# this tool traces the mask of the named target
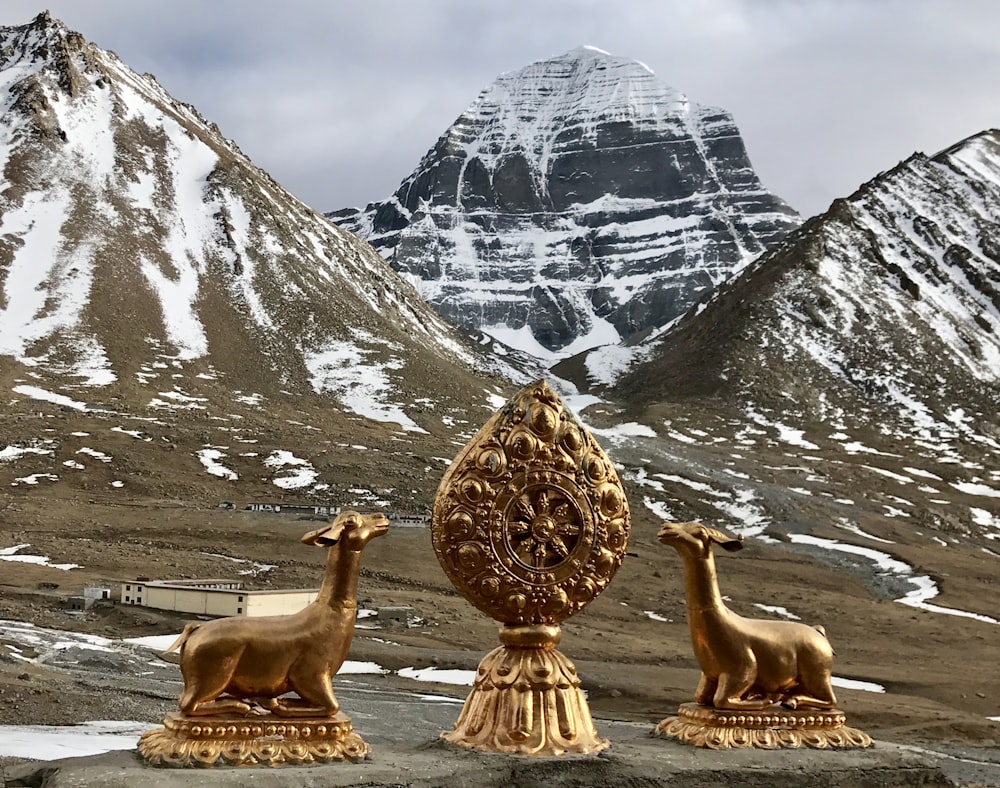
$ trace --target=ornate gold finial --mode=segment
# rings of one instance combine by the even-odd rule
[[[179,649],[184,686],[179,702],[180,711],[167,715],[164,727],[145,732],[139,741],[139,753],[150,763],[169,766],[258,765],[364,759],[371,749],[355,732],[333,693],[331,680],[343,664],[351,645],[357,608],[357,585],[363,548],[372,539],[387,533],[390,521],[383,515],[344,511],[327,525],[303,536],[303,543],[328,548],[326,573],[316,600],[294,615],[253,618],[235,617],[189,624],[165,654]],[[292,690],[298,698],[281,697]]]
[[[725,606],[718,588],[712,544],[734,551],[742,549],[743,541],[697,522],[662,524],[658,540],[675,548],[683,559],[688,619],[693,649],[702,671],[694,702],[682,704],[676,717],[667,717],[655,728],[658,735],[676,738],[696,746],[713,748],[746,747],[776,748],[783,747],[843,748],[873,746],[867,733],[845,726],[846,716],[836,708],[836,697],[831,683],[833,652],[823,627],[785,621],[747,619],[733,613]]]
[[[599,445],[544,381],[537,381],[518,392],[505,406],[495,413],[457,456],[439,485],[433,508],[432,529],[433,546],[446,575],[469,602],[503,624],[499,646],[480,662],[474,685],[453,731],[442,734],[445,741],[490,752],[550,755],[597,752],[608,744],[598,737],[574,665],[556,649],[560,636],[559,622],[581,610],[606,587],[624,559],[631,524],[627,500],[614,467]]]

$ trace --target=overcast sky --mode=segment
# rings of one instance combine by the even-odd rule
[[[803,214],[811,216],[916,150],[931,154],[971,134],[1000,125],[1000,3],[995,0],[523,0],[284,0],[173,0],[166,2],[123,0],[3,0],[0,25],[24,24],[45,8],[94,44],[114,51],[137,72],[151,72],[174,97],[193,104],[281,184],[316,209],[327,211],[387,198],[441,134],[497,75],[586,44],[644,62],[665,82],[698,103],[723,107],[734,115],[761,181]]]

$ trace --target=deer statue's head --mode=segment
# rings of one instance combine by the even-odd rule
[[[328,524],[307,534],[302,537],[302,543],[324,547],[331,547],[339,544],[351,552],[360,552],[371,539],[384,535],[389,530],[389,519],[382,513],[361,514],[355,511],[344,511]]]
[[[672,546],[680,552],[687,552],[697,556],[704,556],[710,552],[712,543],[718,544],[728,551],[737,551],[743,548],[743,537],[733,537],[717,529],[706,526],[698,522],[675,523],[664,522],[658,533],[658,540],[662,543]]]

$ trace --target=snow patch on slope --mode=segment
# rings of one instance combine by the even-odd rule
[[[346,342],[339,342],[322,350],[305,353],[304,359],[311,376],[311,384],[314,391],[333,395],[348,410],[371,420],[399,424],[404,431],[426,432],[405,413],[400,405],[387,400],[393,390],[388,371],[401,369],[404,365],[401,359],[390,356],[388,360],[379,362],[370,357],[375,351]]]

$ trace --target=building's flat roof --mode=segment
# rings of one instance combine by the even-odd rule
[[[229,585],[243,581],[216,579],[200,579],[198,580],[171,580],[149,581],[132,581],[138,584],[163,588],[172,588],[180,590],[197,590],[223,593],[249,595],[265,595],[303,593],[318,593],[319,588],[299,589],[260,589],[252,590],[240,588],[215,588],[212,584],[224,584]]]

